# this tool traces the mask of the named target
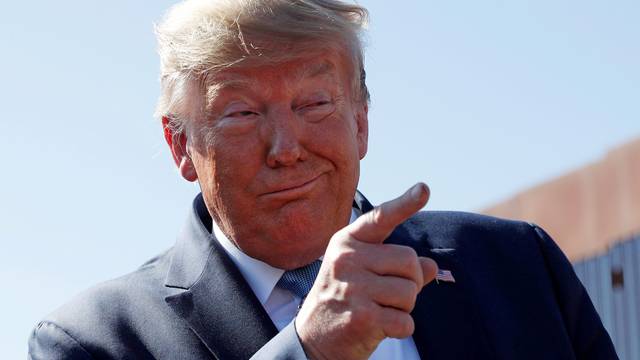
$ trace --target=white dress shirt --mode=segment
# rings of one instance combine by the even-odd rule
[[[295,317],[301,299],[289,291],[275,286],[284,272],[284,271],[247,255],[235,246],[224,234],[214,220],[212,224],[212,229],[216,238],[225,250],[253,291],[256,296],[279,331],[288,325]],[[369,359],[380,360],[400,359],[405,360],[420,360],[419,355],[412,337],[401,339],[387,338],[383,340],[372,354]],[[353,209],[350,224],[358,217],[357,212]]]

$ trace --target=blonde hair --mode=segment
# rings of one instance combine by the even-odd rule
[[[362,30],[366,25],[368,14],[366,8],[333,0],[187,0],[172,7],[156,27],[161,65],[161,92],[156,111],[157,117],[167,117],[174,133],[182,133],[185,119],[197,117],[203,113],[208,79],[216,73],[232,67],[244,67],[277,64],[305,57],[313,56],[327,50],[344,55],[353,79],[352,90],[354,97],[363,101],[369,101],[363,64]]]

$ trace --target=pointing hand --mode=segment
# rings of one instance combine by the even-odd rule
[[[438,266],[432,259],[418,256],[411,247],[382,243],[395,228],[422,208],[429,199],[429,189],[425,184],[419,183],[397,198],[387,202],[360,217],[356,221],[337,232],[330,241],[317,279],[296,319],[296,329],[307,354],[311,359],[367,359],[385,337],[402,338],[413,335],[414,323],[410,315],[419,292],[424,286],[435,278]]]

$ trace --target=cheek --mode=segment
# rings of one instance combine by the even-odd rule
[[[309,140],[313,144],[313,148],[326,155],[326,157],[338,162],[352,162],[359,159],[359,151],[357,133],[354,120],[347,116],[341,116],[337,115],[326,119],[318,124],[312,124],[313,130]]]
[[[223,139],[219,138],[213,150],[211,158],[215,171],[212,175],[209,180],[214,182],[219,188],[222,196],[228,199],[232,198],[236,201],[241,201],[251,190],[251,188],[263,164],[263,151],[254,136],[246,136],[238,137],[230,136]]]

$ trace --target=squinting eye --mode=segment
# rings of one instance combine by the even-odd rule
[[[309,103],[301,107],[302,110],[309,110],[326,105],[330,104],[330,102],[328,101],[323,101],[325,100],[321,101],[320,101]]]
[[[313,103],[309,105],[306,106],[312,106],[310,107],[316,106],[320,106],[330,103],[327,101],[321,101]]]
[[[225,116],[230,117],[238,118],[243,117],[247,117],[253,115],[258,115],[254,112],[250,111],[237,111],[239,112],[234,112],[227,115]]]

